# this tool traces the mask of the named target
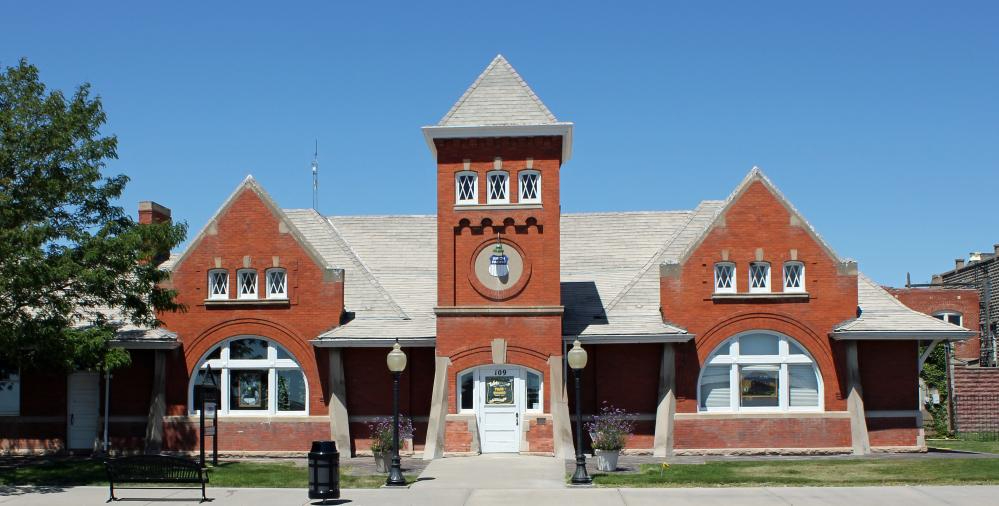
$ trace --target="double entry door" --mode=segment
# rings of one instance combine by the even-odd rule
[[[475,371],[475,407],[480,439],[480,448],[482,453],[519,453],[521,437],[521,422],[523,417],[525,388],[525,372],[523,368],[506,365],[491,365],[482,367]]]

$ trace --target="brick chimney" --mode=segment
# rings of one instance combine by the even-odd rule
[[[147,224],[169,222],[171,221],[171,210],[153,201],[140,201],[138,207],[139,224]]]
[[[963,268],[965,265],[965,260],[962,258],[957,258],[959,259],[955,259],[955,270]]]
[[[994,255],[995,257],[999,257],[999,244],[994,244]]]

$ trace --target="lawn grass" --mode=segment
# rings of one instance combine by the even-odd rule
[[[617,487],[706,487],[729,486],[849,486],[918,484],[922,485],[965,484],[999,484],[999,458],[961,459],[931,458],[914,458],[910,459],[885,459],[813,460],[737,462],[711,462],[703,464],[674,464],[663,470],[656,464],[644,464],[638,473],[598,473],[592,477],[597,486]]]
[[[927,439],[927,447],[938,449],[975,452],[982,453],[992,453],[999,454],[999,440],[978,440],[956,439]]]
[[[307,468],[290,463],[236,462],[222,462],[218,466],[209,468],[209,487],[300,488],[306,488],[308,484]],[[13,469],[0,471],[0,485],[70,486],[93,485],[107,485],[106,473],[102,462],[93,460],[64,460],[52,461],[19,467],[15,473]],[[386,475],[350,475],[350,467],[343,467],[340,474],[340,488],[377,488],[385,483]],[[415,476],[406,476],[407,481],[415,481]]]

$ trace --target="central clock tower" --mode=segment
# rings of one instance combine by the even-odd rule
[[[446,398],[446,422],[437,428],[432,421],[430,431],[440,430],[438,443],[428,434],[428,445],[441,444],[443,451],[477,451],[493,451],[544,452],[563,453],[558,426],[562,424],[568,441],[568,422],[562,390],[562,308],[560,294],[560,169],[571,154],[572,123],[559,122],[503,57],[498,55],[437,125],[422,129],[437,162],[437,330],[436,343],[438,387]]]

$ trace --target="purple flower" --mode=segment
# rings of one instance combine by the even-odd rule
[[[593,417],[592,421],[585,424],[586,429],[591,436],[593,449],[614,451],[623,449],[628,436],[634,432],[634,415],[624,410],[613,406],[604,401],[599,413]]]

